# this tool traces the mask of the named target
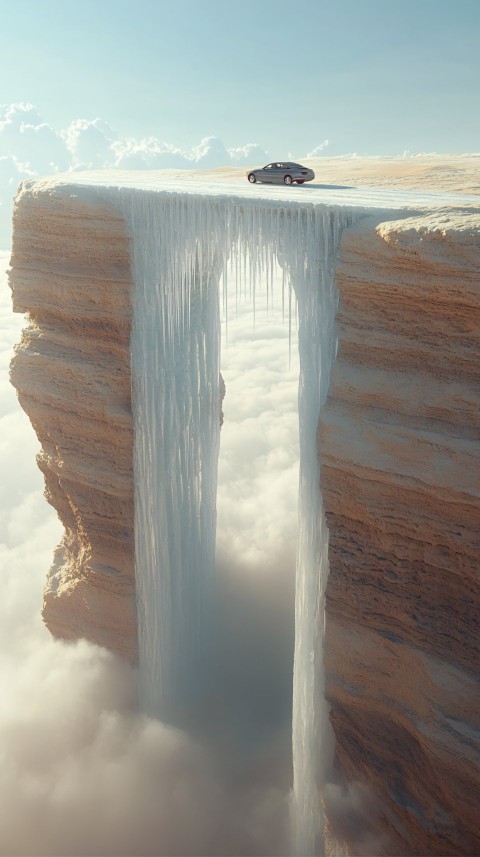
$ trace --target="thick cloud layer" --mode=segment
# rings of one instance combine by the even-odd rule
[[[213,620],[217,644],[201,705],[187,734],[135,712],[135,672],[104,650],[86,643],[66,644],[50,639],[39,618],[43,581],[62,528],[42,496],[43,484],[35,464],[36,440],[26,417],[20,410],[6,376],[13,343],[19,339],[22,320],[11,314],[9,292],[3,275],[0,284],[1,339],[0,436],[3,473],[0,481],[2,596],[0,603],[0,665],[2,680],[0,707],[0,855],[194,855],[289,854],[288,806],[291,783],[290,731],[293,634],[293,589],[297,484],[296,365],[288,365],[288,327],[281,324],[281,309],[269,317],[258,307],[254,332],[251,306],[240,304],[238,320],[230,320],[222,367],[227,386],[220,469],[219,510],[218,614]],[[230,296],[230,316],[234,315],[235,295]],[[0,269],[7,265],[7,255],[0,255]]]

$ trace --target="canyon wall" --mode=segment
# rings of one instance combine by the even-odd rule
[[[131,288],[130,249],[123,219],[109,207],[91,199],[86,204],[79,196],[43,191],[40,183],[31,192],[26,184],[15,208],[11,282],[15,312],[29,313],[29,326],[24,332],[11,367],[11,379],[41,443],[38,464],[45,477],[46,495],[65,527],[65,535],[56,552],[44,594],[43,617],[53,635],[69,639],[84,637],[105,646],[134,661],[137,649],[133,550],[133,494],[130,360]]]
[[[477,565],[480,523],[479,484],[479,397],[480,217],[471,209],[431,213],[383,223],[368,217],[344,233],[336,277],[341,302],[337,319],[339,347],[328,400],[318,429],[322,490],[330,533],[330,576],[327,590],[326,687],[337,744],[336,759],[339,776],[368,785],[376,810],[376,853],[438,855],[479,854],[478,789],[480,718],[479,650],[480,600]],[[66,529],[48,577],[43,610],[46,624],[54,635],[70,639],[86,637],[134,661],[137,656],[134,563],[131,383],[130,352],[132,282],[129,240],[121,214],[92,195],[70,194],[40,183],[26,184],[16,206],[11,281],[15,311],[29,313],[29,322],[12,365],[12,380],[41,442],[39,465],[45,477],[47,495]]]
[[[479,854],[480,688],[480,595],[478,561],[480,529],[480,219],[478,209],[433,213],[386,223],[365,220],[344,233],[336,276],[340,297],[338,324],[339,348],[328,399],[319,426],[322,490],[330,534],[330,574],[327,591],[326,686],[336,738],[336,764],[343,779],[367,784],[377,812],[378,847],[381,853],[428,855]]]

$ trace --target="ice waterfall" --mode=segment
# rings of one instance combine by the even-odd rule
[[[326,399],[336,342],[334,324],[337,296],[334,284],[334,268],[341,232],[353,220],[350,212],[335,210],[298,219],[297,229],[288,235],[288,269],[298,302],[299,326],[298,336],[300,363],[299,394],[299,430],[300,452],[299,495],[299,523],[297,551],[295,615],[295,638],[292,739],[293,745],[293,787],[292,826],[294,855],[323,854],[323,818],[317,785],[322,779],[324,760],[322,752],[329,724],[327,707],[324,697],[323,655],[325,592],[328,573],[328,535],[319,487],[319,467],[316,438],[320,409]]]
[[[341,231],[361,215],[356,209],[281,202],[120,190],[120,202],[133,237],[134,292],[133,297],[132,363],[135,440],[135,541],[141,700],[144,710],[154,716],[173,718],[201,681],[214,579],[217,462],[219,445],[219,285],[229,259],[239,283],[248,278],[254,303],[255,284],[260,276],[271,276],[273,259],[281,264],[298,303],[300,364],[299,401],[300,466],[293,733],[294,782],[293,817],[295,854],[322,853],[322,821],[317,786],[320,767],[321,736],[326,724],[323,698],[322,649],[325,582],[327,575],[327,534],[319,491],[319,467],[316,451],[316,432],[320,408],[326,396],[335,347],[334,320],[336,301],[333,272]]]

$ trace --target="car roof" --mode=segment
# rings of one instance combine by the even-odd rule
[[[302,167],[303,169],[302,165],[296,162],[282,161],[280,161],[275,162],[271,162],[265,166],[267,167],[271,166],[288,167]]]

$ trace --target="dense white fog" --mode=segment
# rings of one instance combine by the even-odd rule
[[[135,713],[135,672],[105,651],[84,642],[74,645],[52,640],[40,621],[42,584],[61,530],[55,514],[43,498],[43,482],[34,462],[38,443],[8,381],[8,364],[24,320],[12,314],[7,278],[1,274],[1,356],[0,441],[2,449],[1,516],[2,601],[0,609],[2,693],[0,699],[0,853],[5,855],[60,854],[288,854],[288,805],[291,782],[291,694],[293,642],[293,584],[295,556],[298,455],[297,381],[298,359],[294,334],[289,366],[288,324],[282,322],[281,291],[267,314],[265,293],[257,296],[255,329],[250,299],[240,300],[237,313],[233,294],[229,299],[228,346],[225,320],[222,365],[227,390],[224,404],[225,422],[222,430],[218,503],[218,564],[219,615],[213,619],[218,643],[205,705],[190,736]],[[8,263],[8,254],[0,255],[2,272]]]

